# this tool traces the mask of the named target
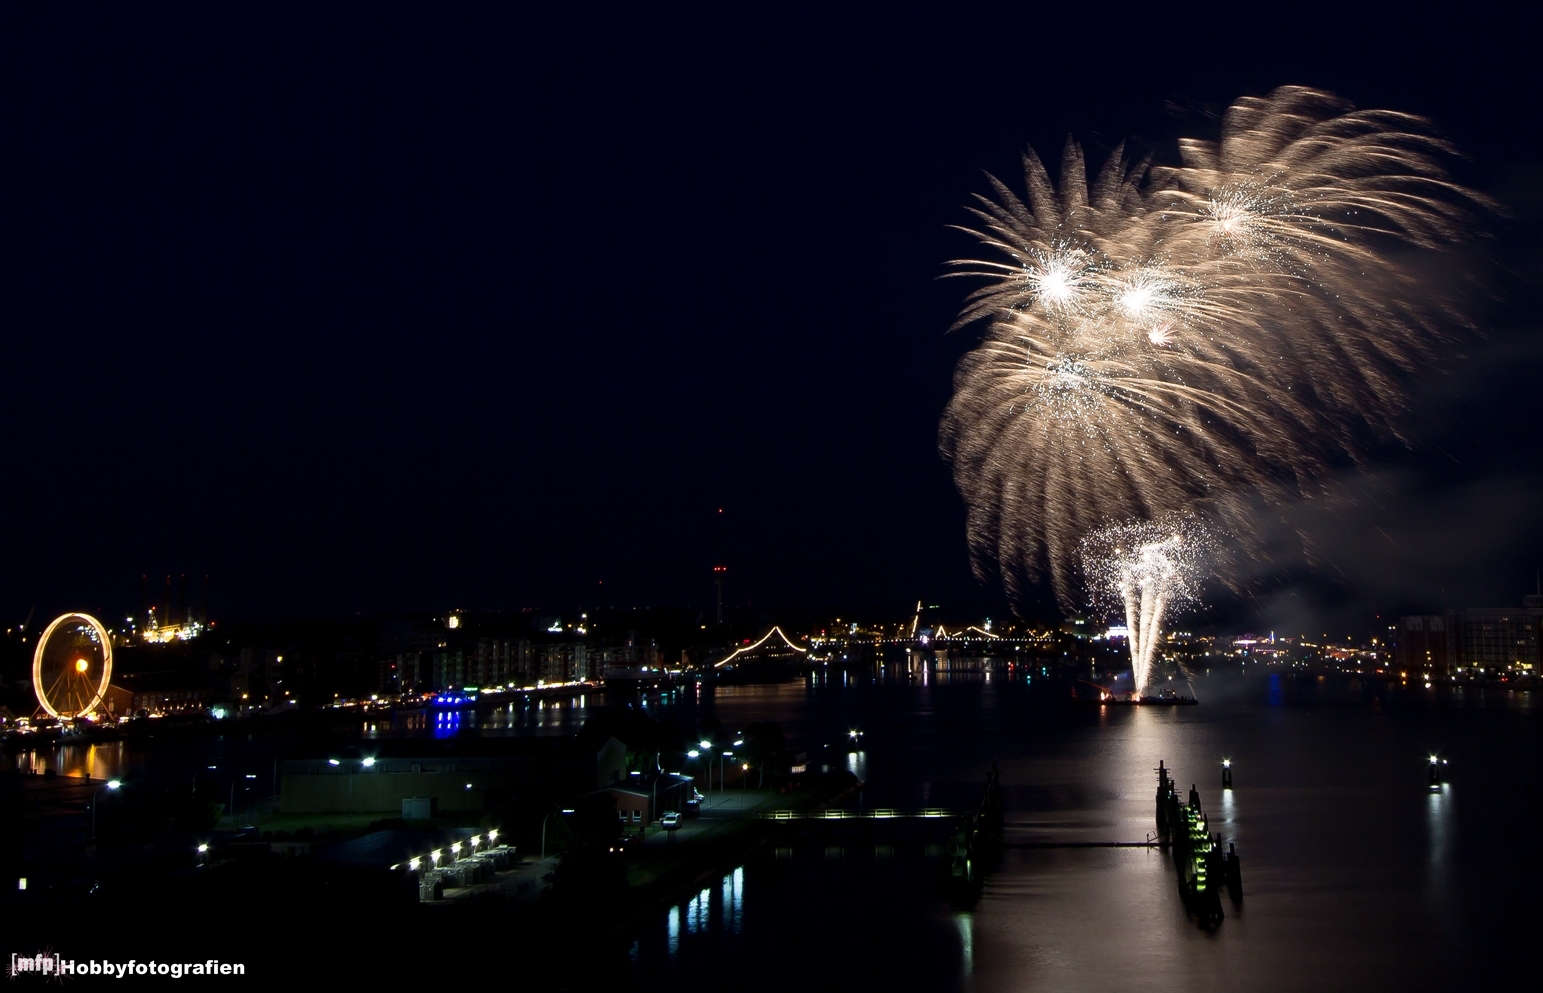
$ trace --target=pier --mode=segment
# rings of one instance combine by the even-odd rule
[[[1234,905],[1242,906],[1241,864],[1233,842],[1223,852],[1220,835],[1212,835],[1202,807],[1198,789],[1192,784],[1186,801],[1182,803],[1169,771],[1160,759],[1156,803],[1156,843],[1170,849],[1178,874],[1178,887],[1188,913],[1197,919],[1202,927],[1213,928],[1226,917],[1221,902],[1221,891],[1226,889]],[[1230,763],[1227,782],[1230,786]]]

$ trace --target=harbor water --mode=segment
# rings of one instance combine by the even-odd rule
[[[1010,848],[975,906],[961,911],[935,893],[936,856],[919,845],[792,845],[749,860],[646,924],[630,949],[635,971],[657,988],[687,988],[732,976],[737,988],[1032,990],[1450,990],[1525,973],[1537,920],[1530,903],[1543,874],[1528,842],[1543,796],[1543,738],[1532,694],[1491,690],[1350,700],[1316,698],[1312,685],[1283,692],[1281,677],[1200,680],[1198,707],[1071,707],[1014,679],[934,676],[929,679],[719,688],[710,703],[726,727],[776,719],[802,740],[831,742],[831,755],[864,778],[863,805],[888,808],[965,807],[978,801],[984,771],[996,760],[1007,798],[1007,842],[1144,841],[1154,830],[1155,766],[1164,759],[1183,795],[1195,783],[1215,832],[1236,845],[1243,864],[1244,902],[1210,931],[1187,918],[1167,853],[1145,848]],[[1446,783],[1428,787],[1429,755],[1446,760]],[[1220,789],[1223,759],[1231,759],[1236,788]]]
[[[844,803],[851,809],[964,810],[979,801],[986,771],[996,762],[1005,798],[1007,844],[1145,841],[1153,832],[1157,763],[1162,759],[1183,796],[1195,784],[1214,832],[1236,845],[1243,866],[1243,906],[1224,899],[1225,921],[1207,930],[1185,915],[1171,858],[1157,848],[1009,847],[975,904],[961,909],[939,894],[940,839],[915,835],[808,834],[762,846],[631,926],[608,956],[642,989],[691,989],[724,982],[736,989],[1097,990],[1451,990],[1527,974],[1538,924],[1534,902],[1543,874],[1531,844],[1543,798],[1543,710],[1531,692],[1489,689],[1335,693],[1284,674],[1197,680],[1198,707],[1073,706],[1057,685],[998,671],[805,678],[774,685],[705,686],[640,697],[631,704],[690,728],[715,717],[727,731],[776,720],[792,747],[807,750],[811,766],[851,770],[864,786]],[[169,777],[243,806],[272,794],[279,757],[296,744],[278,734],[65,746],[5,761],[75,775]],[[464,725],[448,731],[433,721],[363,723],[360,735],[571,734],[602,700],[591,696],[461,716]],[[1445,782],[1431,789],[1427,771],[1433,753],[1445,762]],[[1234,789],[1221,790],[1223,759],[1231,760]]]

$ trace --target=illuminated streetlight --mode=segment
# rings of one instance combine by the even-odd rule
[[[366,768],[373,767],[376,761],[374,756],[362,758],[362,766]]]
[[[114,779],[106,782],[104,786],[94,791],[91,798],[91,837],[94,842],[96,835],[96,808],[97,796],[104,790],[117,790],[121,785],[121,780]]]

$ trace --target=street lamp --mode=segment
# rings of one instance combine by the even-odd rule
[[[192,793],[196,798],[196,790],[197,776],[201,770],[196,770],[196,768],[192,778]],[[205,767],[208,770],[213,770],[217,769],[217,765],[209,765]]]
[[[104,790],[117,790],[121,785],[121,781],[115,779],[107,781],[105,785],[94,791],[92,795],[92,822],[91,835],[93,842],[96,837],[96,812],[97,796]]]
[[[561,809],[563,810],[550,812],[543,820],[542,827],[541,860],[545,861],[545,844],[547,823],[550,817],[560,812],[565,815],[574,813],[574,809]]]
[[[234,800],[234,788],[237,782],[233,778],[230,788],[230,804],[227,810],[227,814],[234,819],[235,815]],[[245,774],[244,778],[248,780],[256,780],[256,774]]]
[[[708,790],[711,791],[711,766],[713,759],[711,752],[713,746],[711,741],[704,739],[699,741],[699,745],[702,752],[707,754],[706,770],[707,774],[707,782]],[[694,758],[696,753],[692,753]]]
[[[698,759],[702,753],[696,749],[691,749],[686,753],[688,758],[693,759]],[[710,757],[706,768],[710,771]],[[709,790],[710,788],[710,774],[709,776]],[[693,793],[695,789],[693,785]]]

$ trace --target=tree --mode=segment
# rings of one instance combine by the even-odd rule
[[[785,737],[779,723],[773,721],[753,723],[746,728],[743,736],[745,753],[749,760],[758,768],[758,788],[764,787],[764,776],[766,765],[783,754],[786,747]]]

